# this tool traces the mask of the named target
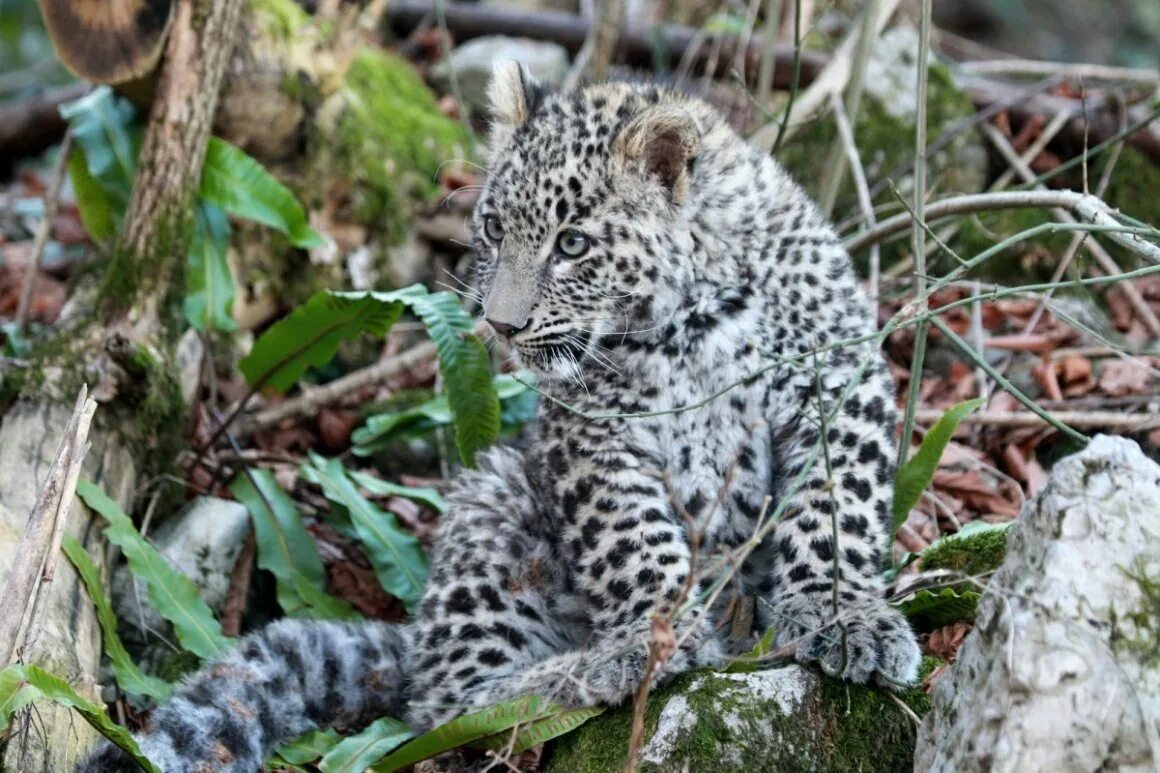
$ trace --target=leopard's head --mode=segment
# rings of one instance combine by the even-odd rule
[[[653,87],[609,83],[562,94],[550,94],[514,62],[498,66],[489,89],[493,121],[491,171],[475,210],[472,225],[478,287],[483,296],[484,317],[524,364],[550,379],[576,377],[580,371],[609,365],[610,350],[623,342],[661,336],[692,277],[688,261],[693,246],[689,207],[694,164],[701,146],[704,117],[696,113],[704,105]]]

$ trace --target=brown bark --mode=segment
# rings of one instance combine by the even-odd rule
[[[242,6],[241,0],[181,0],[174,9],[173,32],[167,44],[165,64],[150,117],[149,128],[141,150],[133,192],[107,285],[114,289],[127,283],[135,289],[136,301],[130,317],[138,335],[149,336],[151,326],[160,320],[160,305],[166,301],[176,265],[183,255],[191,213],[190,205],[198,186],[222,78],[231,53]],[[125,302],[125,298],[105,298],[114,306]]]
[[[187,244],[190,208],[199,183],[219,87],[238,24],[242,0],[178,0],[163,68],[138,164],[138,170],[123,232],[104,283],[107,326],[97,321],[77,325],[65,336],[59,351],[38,365],[40,389],[30,390],[4,415],[0,430],[0,583],[12,568],[11,560],[20,542],[39,488],[47,476],[51,453],[71,415],[61,392],[96,374],[95,397],[106,401],[90,435],[92,446],[83,471],[128,511],[141,469],[169,461],[147,457],[157,437],[180,431],[182,407],[174,384],[163,319]],[[39,629],[29,633],[35,643],[20,654],[24,662],[34,663],[62,676],[89,698],[96,699],[96,675],[100,657],[100,638],[90,602],[68,562],[58,562],[58,571],[42,606]],[[0,769],[25,772],[70,770],[95,740],[94,731],[74,712],[43,702],[15,718],[14,731],[0,755]],[[99,525],[81,504],[74,504],[65,528],[100,554]],[[166,407],[167,426],[142,427],[138,402],[145,397]],[[139,369],[128,374],[121,366],[129,364]]]

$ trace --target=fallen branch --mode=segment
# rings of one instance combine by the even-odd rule
[[[315,415],[320,408],[337,402],[364,387],[380,383],[396,375],[403,373],[437,356],[435,345],[429,341],[417,345],[396,355],[379,361],[367,367],[315,388],[304,389],[302,394],[256,414],[242,421],[236,431],[236,437],[244,438],[277,425],[284,420]]]
[[[1043,191],[1018,191],[971,194],[951,197],[927,204],[925,215],[927,222],[946,217],[998,210],[1031,208],[1048,209],[1059,207],[1071,210],[1084,222],[1099,225],[1122,225],[1112,216],[1110,208],[1098,198],[1069,190],[1047,190]],[[913,219],[910,213],[903,213],[884,220],[876,226],[845,240],[845,247],[851,253],[875,243],[880,243],[899,233],[910,229]],[[1160,265],[1160,247],[1145,240],[1137,235],[1110,231],[1108,237],[1135,253]]]
[[[0,603],[0,664],[6,665],[19,658],[22,641],[35,634],[37,612],[42,602],[41,590],[43,583],[51,581],[64,530],[64,525],[74,497],[76,482],[87,447],[88,432],[97,403],[88,396],[87,387],[82,386],[77,401],[45,483],[31,513]]]
[[[742,48],[743,38],[735,35],[706,35],[692,28],[675,25],[658,25],[646,28],[630,26],[622,30],[615,54],[619,63],[652,69],[658,51],[664,52],[670,67],[676,67],[685,53],[695,48],[693,59],[700,72],[715,62],[711,70],[715,77],[726,75],[738,62],[738,53],[742,52],[746,76],[755,81],[767,49],[759,39]],[[443,8],[448,31],[459,42],[488,35],[520,36],[559,43],[575,56],[584,44],[591,22],[570,13],[534,11],[458,2],[445,2]],[[388,5],[387,20],[392,30],[402,38],[434,16],[431,0],[394,0]],[[774,88],[787,88],[791,85],[794,47],[780,44],[775,47]],[[809,84],[828,59],[825,54],[812,51],[801,51],[801,83]],[[719,42],[720,56],[710,56]]]
[[[1061,423],[1076,429],[1102,429],[1121,434],[1143,432],[1160,427],[1160,413],[1126,413],[1122,411],[1080,411],[1052,410],[1051,415]],[[963,424],[1010,428],[1036,427],[1048,424],[1043,418],[1029,411],[985,411],[969,414],[962,419]],[[944,412],[938,409],[919,409],[916,413],[916,420],[923,424],[933,424],[943,416]]]

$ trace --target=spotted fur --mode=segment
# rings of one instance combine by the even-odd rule
[[[730,579],[726,594],[757,597],[755,629],[776,626],[776,642],[799,659],[854,682],[911,683],[920,655],[907,622],[881,598],[880,559],[890,515],[895,413],[890,377],[873,342],[851,343],[873,331],[873,316],[838,238],[806,196],[774,161],[739,138],[713,109],[697,100],[647,86],[601,85],[550,96],[515,68],[504,68],[490,90],[497,119],[492,169],[472,223],[485,313],[547,392],[525,451],[494,449],[455,481],[432,557],[431,577],[413,627],[361,629],[325,624],[285,623],[251,637],[234,656],[195,677],[171,703],[157,710],[145,749],[162,749],[177,770],[196,770],[224,747],[233,761],[212,769],[251,770],[274,743],[306,728],[365,715],[372,708],[402,715],[419,729],[516,695],[538,693],[570,706],[623,702],[644,676],[650,618],[674,616],[691,583],[693,603],[676,616],[677,647],[657,678],[726,659],[724,604],[695,603],[763,525],[779,519]],[[313,653],[354,658],[313,665]],[[375,692],[374,698],[356,699],[347,690]]]

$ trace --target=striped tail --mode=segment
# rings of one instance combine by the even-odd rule
[[[401,664],[411,639],[410,627],[370,622],[352,623],[282,620],[240,640],[237,647],[223,658],[188,677],[172,697],[153,711],[147,732],[137,738],[143,752],[164,772],[221,771],[248,773],[261,770],[264,759],[278,746],[310,730],[328,727],[358,728],[383,715],[400,716],[407,690]],[[135,762],[118,748],[106,742],[77,768],[78,773],[109,773],[139,770]]]

